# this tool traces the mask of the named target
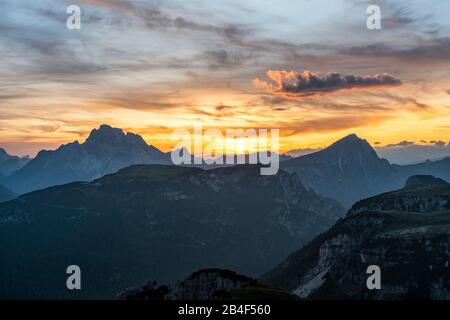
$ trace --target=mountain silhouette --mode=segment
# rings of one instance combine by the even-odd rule
[[[431,175],[450,181],[450,158],[411,165],[394,165],[379,157],[367,141],[352,134],[317,152],[295,158],[280,155],[280,167],[287,171],[296,173],[304,185],[325,197],[335,199],[348,209],[357,201],[381,193],[401,188],[411,175]],[[102,124],[99,129],[94,129],[84,143],[75,142],[64,145],[53,151],[42,151],[23,167],[7,177],[0,173],[0,183],[17,193],[24,193],[56,185],[78,181],[91,181],[131,165],[144,164],[172,164],[170,152],[164,153],[153,146],[147,144],[141,136]],[[193,155],[184,149],[193,164],[182,164],[188,166],[210,169],[229,165],[215,165],[195,164]],[[248,163],[248,154],[245,161]]]
[[[27,163],[30,161],[29,157],[21,157],[9,155],[3,148],[0,148],[0,176],[6,177],[7,176],[16,171],[22,167]],[[2,178],[0,177],[0,181]]]
[[[122,168],[136,164],[169,164],[170,157],[153,146],[147,144],[141,136],[131,133],[125,133],[120,129],[103,124],[99,129],[94,129],[85,142],[81,144],[77,141],[64,145],[53,151],[40,151],[38,155],[22,168],[11,175],[6,181],[6,186],[19,193],[24,193],[56,185],[77,181],[89,181],[117,171]]]
[[[380,159],[368,142],[352,134],[334,143],[321,151],[290,160],[281,163],[281,167],[287,170],[297,173],[304,184],[322,195],[335,199],[341,202],[344,206],[348,207],[358,200],[396,187],[394,176],[398,172],[384,159]]]
[[[413,175],[431,175],[448,180],[450,176],[450,158],[437,161],[430,161],[415,165],[392,165],[385,159],[380,158],[368,142],[353,134],[334,143],[328,147],[320,151],[293,159],[281,162],[280,167],[288,171],[296,173],[305,186],[313,189],[319,194],[336,200],[349,209],[357,201],[381,193],[401,188],[409,177]]]

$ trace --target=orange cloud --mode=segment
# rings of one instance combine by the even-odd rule
[[[322,74],[312,72],[307,70],[303,72],[276,70],[270,70],[265,74],[273,82],[264,81],[259,78],[253,79],[253,84],[258,87],[273,93],[290,97],[296,97],[313,96],[345,89],[392,86],[401,84],[400,80],[386,73],[366,76],[344,75],[334,72],[322,75]]]

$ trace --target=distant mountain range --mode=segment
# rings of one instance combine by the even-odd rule
[[[0,231],[2,246],[2,258],[0,262],[0,298],[75,298],[112,297],[126,287],[143,284],[149,279],[161,281],[173,281],[193,271],[207,267],[229,268],[251,275],[257,275],[273,267],[283,258],[332,225],[344,212],[341,206],[333,200],[324,198],[306,189],[296,175],[282,171],[272,176],[261,176],[259,166],[236,166],[209,170],[165,165],[132,166],[91,182],[77,182],[33,192],[12,201],[0,204]],[[68,291],[65,286],[65,268],[73,264],[80,265],[83,273],[83,290],[78,292]]]
[[[302,298],[315,299],[450,299],[450,271],[449,267],[450,223],[450,184],[428,176],[416,176],[409,179],[404,189],[379,195],[356,203],[344,218],[339,221],[327,232],[319,236],[304,247],[291,255],[277,267],[263,276],[262,280],[291,290]],[[367,290],[366,281],[369,276],[366,271],[369,265],[379,266],[381,271],[381,290]]]
[[[3,148],[0,148],[0,180],[6,176],[7,176],[18,170],[24,166],[24,165],[30,161],[30,157],[21,157],[9,155]]]
[[[141,136],[129,132],[125,134],[122,129],[112,127],[108,125],[101,125],[98,129],[94,129],[84,143],[75,142],[64,145],[53,151],[41,150],[34,159],[14,157],[9,156],[9,164],[14,159],[16,164],[15,171],[11,164],[0,178],[0,182],[16,192],[22,194],[52,186],[78,181],[90,181],[132,165],[143,164],[161,164],[172,165],[171,154],[163,152],[153,146],[147,144]],[[219,165],[194,164],[195,157],[189,153],[187,149],[182,150],[189,155],[192,164],[186,164],[185,166],[213,169],[213,168],[229,166],[225,164]],[[285,155],[279,155],[279,160],[282,161],[293,158]],[[249,156],[245,155],[247,164]]]
[[[445,179],[450,179],[450,158],[413,165],[392,165],[386,160],[380,158],[368,142],[354,135],[350,135],[317,152],[295,158],[285,155],[280,155],[280,167],[287,171],[296,173],[305,186],[324,196],[338,201],[348,209],[356,201],[381,193],[401,188],[409,176],[421,174],[433,175]],[[17,193],[22,194],[52,186],[78,181],[91,181],[131,165],[144,164],[172,164],[170,154],[162,152],[155,147],[147,144],[141,136],[131,133],[125,133],[120,129],[103,125],[98,129],[94,129],[84,143],[75,142],[65,145],[53,151],[42,151],[24,166],[7,177],[0,175],[0,183]],[[209,169],[224,166],[220,165],[208,166],[204,164],[194,165],[189,166]]]

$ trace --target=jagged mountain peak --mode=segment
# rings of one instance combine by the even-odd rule
[[[280,167],[297,173],[306,186],[313,189],[324,196],[339,200],[345,207],[349,208],[354,202],[380,192],[391,189],[390,181],[386,182],[393,174],[393,169],[387,160],[379,158],[376,152],[366,140],[360,138],[355,134],[351,134],[337,141],[321,151],[285,161]],[[399,185],[393,185],[394,188],[403,186],[403,182]]]
[[[74,142],[62,145],[58,149],[49,151],[41,151],[33,160],[10,176],[6,184],[9,188],[18,193],[24,193],[51,186],[76,181],[89,181],[114,172],[131,165],[142,164],[168,164],[170,160],[168,156],[156,148],[147,144],[141,136],[130,132],[126,133],[121,129],[106,125],[102,125],[98,128],[94,129],[84,143]]]
[[[4,149],[0,147],[0,174],[5,175],[9,175],[24,166],[30,159],[28,156],[22,157],[11,155]]]
[[[0,147],[0,159],[4,160],[7,159],[20,159],[20,157],[18,156],[12,155],[8,153],[5,149]]]
[[[130,144],[147,145],[144,139],[140,136],[136,134],[128,132],[126,134],[121,128],[115,128],[111,126],[106,124],[102,124],[98,129],[93,129],[89,136],[86,140],[85,144],[90,145],[115,144]]]

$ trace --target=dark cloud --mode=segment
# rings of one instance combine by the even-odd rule
[[[207,51],[200,56],[199,59],[208,65],[209,69],[213,70],[226,68],[227,69],[231,68],[240,67],[244,65],[247,60],[251,58],[252,55],[248,53],[244,53],[238,50],[231,50],[220,49],[216,50],[211,50]]]
[[[208,33],[218,35],[228,41],[240,41],[243,36],[247,35],[250,31],[246,29],[243,25],[231,24],[214,25],[195,21],[185,18],[179,15],[168,14],[163,11],[159,5],[154,5],[146,3],[145,6],[135,7],[133,13],[138,17],[144,21],[146,27],[153,30],[168,29],[172,29],[185,30],[191,32],[197,32]]]
[[[450,38],[445,37],[426,40],[422,39],[412,46],[401,48],[379,43],[361,46],[355,46],[340,50],[340,53],[354,56],[367,57],[372,57],[381,58],[379,57],[391,58],[414,61],[433,60],[441,60],[450,61]]]
[[[272,110],[277,111],[285,111],[290,109],[287,107],[281,106],[277,106],[279,107],[273,107]]]
[[[269,71],[265,74],[273,83],[262,80],[258,78],[254,79],[253,83],[258,87],[263,88],[273,93],[289,96],[306,96],[326,93],[345,89],[389,86],[400,85],[401,81],[387,74],[367,76],[344,75],[334,72],[323,75],[318,73],[314,73],[310,71],[305,71],[301,73],[294,71]]]
[[[415,145],[415,142],[409,141],[405,141],[407,140],[394,144],[390,144],[385,146],[386,148],[397,147],[403,147]]]
[[[214,107],[216,109],[214,110],[221,111],[228,109],[232,109],[234,107],[225,105],[222,104],[220,104]]]
[[[431,141],[429,142],[437,147],[441,148],[446,146],[446,143],[443,141]]]
[[[403,27],[404,26],[409,25],[415,22],[415,20],[412,16],[412,14],[411,9],[407,6],[406,5],[393,9],[393,11],[385,17],[383,19],[383,25],[387,28]]]
[[[370,92],[370,96],[376,97],[392,101],[404,107],[408,107],[410,111],[425,111],[431,109],[432,107],[431,105],[421,102],[416,99],[412,97],[408,97],[400,96],[394,93],[390,92]]]
[[[262,104],[265,105],[277,106],[281,104],[290,102],[289,99],[283,98],[285,97],[275,96],[261,96],[260,99]]]
[[[448,147],[448,146],[447,142],[440,140],[432,140],[428,141],[422,139],[419,144],[414,141],[408,141],[406,140],[395,143],[390,144],[380,147],[381,148],[387,148],[385,149],[394,148],[402,148],[411,147],[432,148],[444,148]],[[374,143],[378,145],[380,143]]]
[[[445,148],[447,145],[447,143],[441,140],[430,140],[432,141],[420,140],[420,144],[415,143],[417,142],[405,140],[398,143],[393,144],[389,144],[381,148],[388,148],[409,147],[424,147],[430,148],[428,147]]]

